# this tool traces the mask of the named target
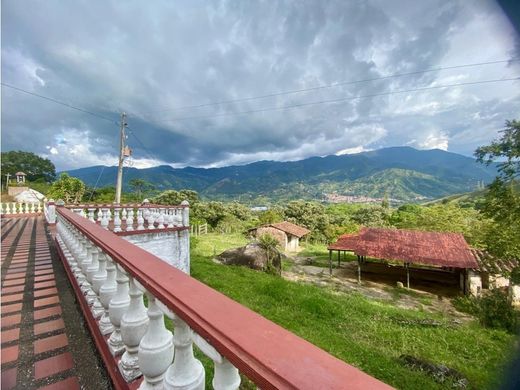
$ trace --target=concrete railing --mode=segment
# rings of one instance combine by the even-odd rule
[[[29,214],[36,214],[42,212],[42,202],[30,202],[32,203],[24,202],[4,202],[0,204],[0,213],[3,215]]]
[[[194,357],[194,346],[213,361],[213,388],[218,389],[239,389],[241,372],[263,389],[382,389],[388,386],[338,359],[164,262],[148,252],[63,207],[57,207],[57,236],[58,250],[84,311],[91,331],[116,388],[165,389],[203,389],[205,385],[205,369],[199,360]],[[173,320],[173,332],[166,328],[164,316]],[[148,307],[144,305],[143,295],[147,297]]]
[[[119,205],[109,204],[97,205],[93,204],[89,205],[66,205],[65,207],[89,219],[90,221],[99,223],[104,227],[115,232],[127,232],[170,228],[189,227],[188,210],[189,205],[185,203],[178,206],[172,206],[154,205],[147,203],[141,204],[123,204]]]

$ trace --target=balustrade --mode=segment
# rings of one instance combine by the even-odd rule
[[[0,214],[4,215],[19,214],[34,214],[42,212],[42,204],[39,202],[2,202],[0,205]]]
[[[189,390],[204,389],[206,372],[202,364],[194,355],[194,346],[213,361],[213,388],[219,390],[232,390],[240,388],[239,368],[262,388],[368,388],[379,389],[387,386],[324,352],[163,262],[158,258],[107,231],[92,221],[92,212],[87,219],[62,207],[58,208],[57,241],[64,259],[90,307],[90,311],[98,332],[107,338],[102,338],[109,357],[122,355],[116,369],[110,372],[128,383],[140,380],[139,389],[163,389]],[[140,220],[158,221],[158,231],[165,222],[169,225],[188,221],[187,210],[145,210],[140,207],[137,211],[137,230],[141,225]],[[165,327],[165,316],[173,321],[173,332]],[[130,208],[126,212],[126,220],[133,220]],[[114,222],[121,217],[115,207]],[[147,296],[148,308],[144,306],[143,294]],[[178,233],[189,235],[188,231]]]

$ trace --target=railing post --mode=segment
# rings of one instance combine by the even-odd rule
[[[120,214],[121,208],[117,207],[115,207],[114,210],[114,232],[120,232],[122,231],[121,226],[121,221]]]
[[[91,222],[95,223],[95,219],[94,216],[96,208],[89,207],[88,210],[88,218]]]
[[[166,329],[164,322],[164,315],[156,303],[155,297],[151,294],[147,292],[148,302],[148,308],[149,326],[139,345],[138,353],[139,365],[144,376],[144,380],[138,390],[152,389],[156,389],[162,384],[165,373],[172,362],[174,353],[173,340],[172,333]]]
[[[125,348],[121,336],[120,326],[121,324],[121,319],[123,315],[128,309],[130,303],[128,280],[126,273],[121,267],[116,265],[117,274],[116,278],[117,286],[117,291],[109,303],[109,318],[114,327],[114,330],[111,335],[108,342],[111,353],[115,356],[119,355],[124,352]]]
[[[144,211],[142,208],[138,208],[137,213],[138,213],[137,218],[137,230],[145,230],[144,223],[144,219],[143,215]]]
[[[130,207],[128,210],[126,218],[126,231],[133,231],[134,229],[133,225],[134,223],[134,212],[133,207]]]
[[[214,362],[214,377],[212,383],[214,390],[235,390],[239,389],[241,381],[238,369],[235,367],[211,345],[205,340],[197,334],[193,333],[193,340],[200,350]]]
[[[56,208],[54,200],[51,199],[47,204],[47,222],[51,225],[55,224],[56,222]]]
[[[119,363],[119,371],[128,383],[142,375],[139,365],[138,356],[138,352],[139,344],[147,329],[149,321],[143,301],[143,292],[137,287],[137,283],[135,279],[130,277],[129,289],[130,303],[128,309],[123,315],[121,319],[121,337],[126,349]]]
[[[173,390],[203,390],[205,386],[205,372],[201,362],[195,358],[193,354],[192,337],[192,331],[185,322],[175,315],[173,319],[174,325],[174,331],[173,342],[175,347],[175,351],[173,363],[168,369],[164,378],[164,389]]]
[[[107,278],[106,263],[106,257],[105,252],[99,251],[98,256],[98,269],[92,277],[92,286],[93,290],[97,296],[92,307],[92,311],[93,315],[96,319],[100,318],[104,312],[104,308],[99,298],[101,286],[104,284]]]
[[[109,221],[108,212],[109,214],[109,209],[105,208],[102,208],[101,211],[102,214],[101,225],[104,229],[108,230]]]
[[[190,233],[188,229],[184,229],[186,230],[181,231],[179,235],[180,241],[180,248],[181,264],[185,264],[189,275],[191,267],[190,262]],[[182,226],[189,227],[189,204],[186,200],[181,203],[181,205],[186,206],[182,210]]]
[[[106,259],[106,270],[107,274],[105,282],[102,285],[99,290],[99,298],[102,305],[104,309],[104,312],[99,322],[100,331],[104,335],[110,334],[114,331],[114,327],[110,320],[109,313],[109,305],[111,300],[116,293],[118,285],[116,281],[116,268],[113,261],[109,256],[105,255]]]

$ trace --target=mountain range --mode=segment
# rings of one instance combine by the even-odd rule
[[[392,147],[372,151],[337,156],[313,157],[297,161],[282,162],[272,161],[260,161],[245,165],[216,168],[175,168],[165,165],[142,169],[129,167],[124,169],[124,191],[131,191],[130,180],[137,178],[143,179],[153,184],[157,190],[176,189],[191,189],[196,191],[203,197],[209,199],[229,200],[234,199],[257,202],[299,199],[327,199],[331,194],[361,197],[380,198],[386,196],[397,201],[417,201],[437,198],[463,192],[475,190],[479,182],[488,183],[497,175],[496,166],[479,164],[472,158],[438,149],[428,150],[419,150],[409,147]],[[71,176],[77,177],[90,186],[114,186],[116,181],[117,167],[93,166],[67,171]]]

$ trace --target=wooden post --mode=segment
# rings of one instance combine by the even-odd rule
[[[357,267],[358,273],[358,284],[361,284],[361,260],[359,254],[357,257],[357,261],[358,265]]]
[[[407,286],[408,290],[410,288],[410,284],[409,269],[409,263],[405,263],[405,265],[407,276]]]
[[[340,257],[340,253],[342,253],[338,250],[337,254],[338,268],[340,267],[340,260],[341,262]]]
[[[332,275],[332,250],[329,250],[329,274]]]

